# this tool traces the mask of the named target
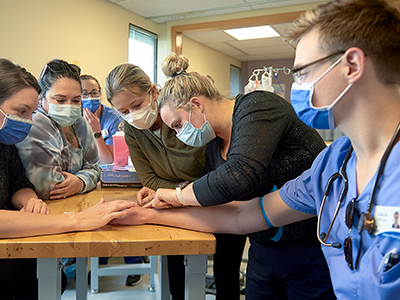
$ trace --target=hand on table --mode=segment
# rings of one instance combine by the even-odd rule
[[[51,191],[50,192],[50,200],[66,198],[66,197],[71,196],[76,194],[80,191],[82,184],[81,179],[80,179],[76,176],[70,173],[63,171],[61,173],[64,177],[65,178],[62,182],[55,185],[55,189]]]
[[[40,199],[32,198],[30,198],[26,203],[20,210],[20,211],[33,213],[42,214],[49,214],[50,211],[48,206],[47,205],[47,204]]]
[[[104,199],[101,199],[99,203],[81,212],[71,215],[76,218],[78,230],[82,230],[83,231],[96,229],[105,225],[115,218],[119,218],[127,215],[127,209],[137,205],[133,202],[124,200],[116,200],[105,203]]]
[[[148,203],[153,200],[154,196],[156,193],[155,191],[147,187],[143,187],[137,194],[137,202],[139,206],[142,206]]]

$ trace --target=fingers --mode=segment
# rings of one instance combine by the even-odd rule
[[[20,211],[32,213],[41,214],[49,214],[50,210],[46,203],[44,202],[40,199],[31,198],[26,204]]]
[[[147,196],[141,201],[138,200],[138,204],[141,206],[147,205],[148,203],[152,202],[153,198],[154,199],[153,195],[149,196],[151,195]]]
[[[153,208],[153,204],[154,200],[153,202],[154,199],[151,199],[151,200],[143,205],[141,206],[144,208]]]

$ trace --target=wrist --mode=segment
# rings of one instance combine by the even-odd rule
[[[177,199],[183,206],[187,206],[186,205],[183,200],[181,188],[179,187],[176,188]]]
[[[69,224],[68,229],[72,231],[76,231],[80,230],[78,224],[78,220],[77,220],[75,212],[64,212],[64,215],[69,217],[68,218],[66,224]]]
[[[82,194],[85,190],[86,185],[84,181],[81,179],[80,178],[81,184],[81,188],[80,186],[79,194]]]

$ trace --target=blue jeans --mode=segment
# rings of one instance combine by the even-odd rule
[[[332,287],[328,268],[325,259],[319,246],[287,247],[266,247],[250,240],[249,259],[247,267],[246,282],[246,299],[257,300],[298,300],[302,299],[313,300],[321,299],[325,300],[336,299]]]
[[[126,264],[140,263],[144,262],[143,261],[142,257],[124,257],[124,260]],[[99,264],[107,264],[108,262],[109,257],[99,257]]]

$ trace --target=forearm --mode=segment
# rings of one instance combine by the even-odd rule
[[[107,145],[102,137],[95,139],[95,141],[100,158],[100,163],[103,164],[112,164],[114,160],[113,155],[113,146],[111,145]]]
[[[35,214],[26,212],[12,211],[0,210],[0,238],[22,237],[39,235],[54,234],[71,231],[79,231],[79,224],[72,214],[57,214],[51,215]]]
[[[38,197],[35,191],[29,188],[23,188],[14,193],[11,200],[12,204],[15,208],[20,209],[25,206],[29,199],[31,198],[38,199]]]
[[[262,214],[257,227],[256,217],[252,214],[250,219],[248,215],[254,213],[251,203],[244,203],[232,202],[227,204],[210,207],[189,207],[169,209],[151,209],[140,217],[140,222],[150,224],[159,224],[176,227],[212,233],[222,233],[243,234],[268,228],[265,222],[262,222]],[[247,223],[246,220],[250,220],[255,221]]]

